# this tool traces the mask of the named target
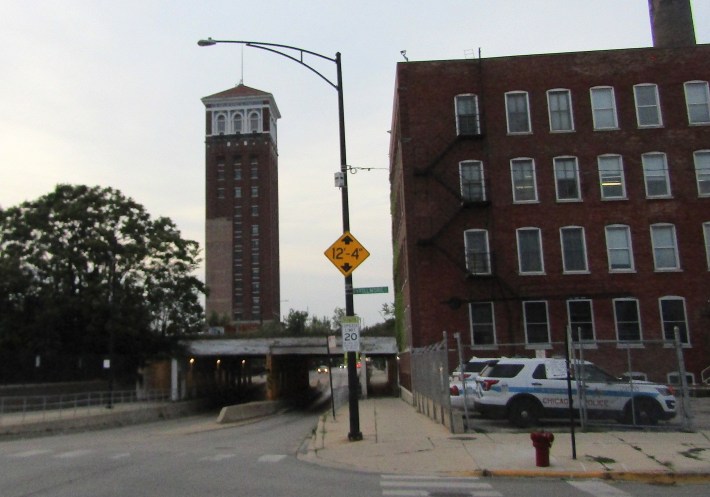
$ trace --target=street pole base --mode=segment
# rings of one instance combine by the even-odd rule
[[[361,432],[356,432],[358,433],[349,433],[348,436],[348,440],[351,441],[359,441],[363,440],[363,436]]]

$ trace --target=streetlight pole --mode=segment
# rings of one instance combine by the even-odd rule
[[[271,52],[289,59],[305,67],[317,75],[337,91],[338,97],[339,125],[340,157],[341,165],[340,170],[343,179],[341,191],[343,233],[350,231],[348,190],[347,179],[347,168],[343,93],[341,55],[338,51],[333,59],[318,53],[292,46],[264,42],[237,40],[215,40],[211,38],[198,40],[198,46],[210,46],[223,43],[238,44]],[[358,391],[359,382],[357,377],[356,352],[347,352],[347,358],[350,428],[348,439],[352,441],[358,441],[363,439],[359,424]],[[335,83],[304,61],[304,55],[308,55],[335,63],[337,79]],[[345,313],[347,317],[354,316],[354,305],[352,275],[347,275],[345,279]],[[298,53],[297,57],[291,53]]]

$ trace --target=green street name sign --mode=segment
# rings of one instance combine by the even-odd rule
[[[388,287],[373,287],[353,288],[353,294],[371,294],[384,293],[388,293]]]

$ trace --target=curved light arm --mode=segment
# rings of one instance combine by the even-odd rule
[[[331,58],[315,52],[291,46],[280,44],[253,41],[233,40],[216,40],[209,38],[197,41],[198,46],[210,46],[222,43],[240,44],[268,51],[285,57],[307,68],[313,72],[335,89],[336,91],[340,91],[340,82],[334,83],[315,68],[304,62],[304,54],[311,55],[334,63],[338,66],[338,58]],[[299,52],[300,56],[299,58],[278,49],[285,49]]]

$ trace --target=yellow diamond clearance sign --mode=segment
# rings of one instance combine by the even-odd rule
[[[342,236],[331,245],[324,253],[327,258],[336,266],[345,277],[349,277],[352,273],[370,254],[350,232],[345,232]]]

